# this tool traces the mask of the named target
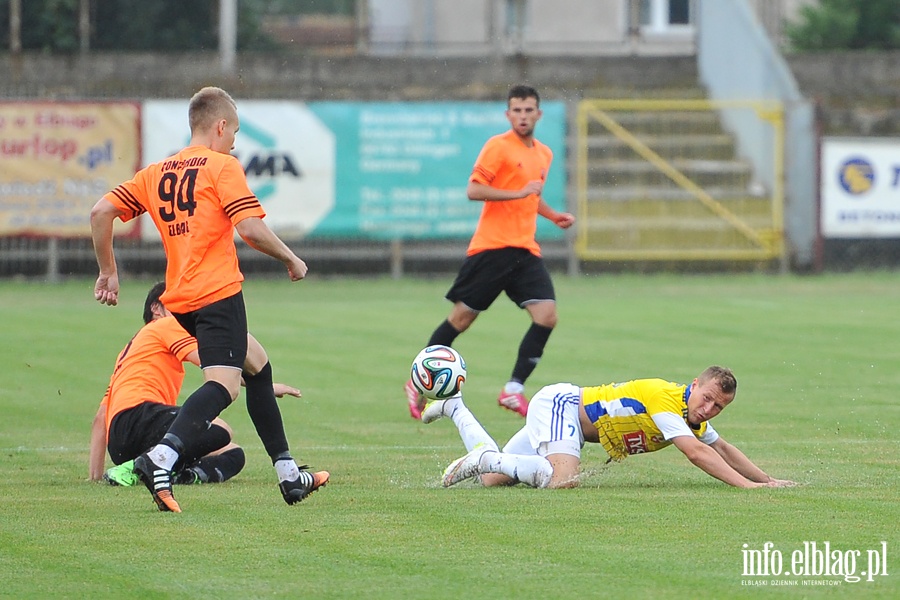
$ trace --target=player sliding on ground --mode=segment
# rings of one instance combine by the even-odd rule
[[[468,453],[449,465],[443,474],[443,485],[447,487],[478,475],[483,486],[511,485],[521,483],[540,488],[567,488],[578,486],[581,449],[585,442],[601,443],[611,460],[622,460],[629,455],[655,451],[673,444],[695,465],[710,475],[730,485],[743,488],[793,486],[795,482],[772,478],[715,431],[709,421],[733,401],[738,383],[730,369],[711,365],[688,385],[667,382],[661,379],[643,379],[590,387],[561,383],[542,388],[531,399],[524,427],[511,438],[502,451],[465,405],[461,396],[429,403],[422,414],[422,421],[427,424],[443,417],[450,417],[458,428]]]

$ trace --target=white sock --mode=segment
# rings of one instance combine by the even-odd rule
[[[553,471],[552,466],[546,458],[536,455],[522,455],[499,452],[486,452],[482,457],[480,463],[480,473],[497,473],[505,475],[520,482],[535,488],[543,488],[549,484]]]
[[[147,454],[155,464],[169,471],[172,470],[180,455],[172,448],[167,445],[161,444],[156,444]]]
[[[518,382],[510,381],[505,384],[504,388],[504,392],[509,393],[518,393],[520,394],[524,392],[524,385]]]
[[[495,450],[499,449],[498,445],[482,426],[464,403],[461,396],[456,396],[446,401],[443,409],[445,414],[449,416],[457,427],[461,438],[466,448],[467,452],[473,450],[479,443]]]
[[[462,397],[461,393],[459,393],[444,401],[443,400],[442,409],[442,413],[444,417],[453,417],[454,412],[458,409],[459,405],[462,404]],[[465,408],[464,403],[463,406]]]
[[[277,459],[274,465],[275,467],[279,482],[286,481],[293,481],[297,479],[300,474],[298,466],[293,458]]]

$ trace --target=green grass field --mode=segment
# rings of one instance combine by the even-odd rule
[[[119,307],[105,308],[92,301],[92,281],[79,280],[56,286],[0,281],[3,341],[0,359],[6,370],[0,390],[0,596],[15,598],[543,598],[900,597],[900,403],[900,276],[871,273],[802,278],[755,275],[556,277],[561,321],[527,390],[563,380],[588,385],[639,377],[661,377],[687,383],[710,363],[730,365],[739,377],[738,399],[715,421],[717,430],[772,475],[803,482],[793,489],[736,490],[693,468],[674,447],[609,466],[599,445],[585,447],[583,485],[577,490],[483,489],[469,483],[443,490],[439,479],[444,466],[465,451],[450,421],[424,425],[409,418],[401,389],[411,360],[450,307],[442,297],[451,280],[312,279],[299,283],[250,279],[245,286],[251,329],[269,350],[277,380],[301,387],[304,398],[281,401],[295,458],[332,473],[331,484],[294,508],[283,504],[268,460],[240,401],[222,413],[247,451],[247,468],[225,485],[176,488],[183,514],[158,513],[144,488],[117,488],[86,482],[89,427],[118,351],[140,325],[141,303],[151,282],[125,278]],[[508,375],[528,318],[504,298],[455,344],[468,361],[467,403],[501,444],[522,425],[520,417],[496,407],[495,396]],[[885,575],[851,584],[840,577],[745,577],[745,549],[761,549],[766,541],[783,556],[783,569],[790,569],[792,554],[811,541],[849,557],[858,550],[857,574],[866,569],[867,551],[887,548]],[[192,369],[185,390],[199,386],[200,374]]]

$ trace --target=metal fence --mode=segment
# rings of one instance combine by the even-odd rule
[[[447,275],[456,271],[465,257],[466,241],[417,242],[396,240],[384,243],[347,238],[343,240],[287,241],[288,245],[308,264],[311,276],[351,275],[356,276],[389,276],[395,278],[410,275],[426,277]],[[97,265],[90,239],[22,236],[0,237],[0,278],[23,277],[55,282],[70,277],[92,277],[97,275]],[[131,275],[161,278],[165,271],[165,255],[159,243],[128,239],[116,239],[115,246],[118,267],[121,272]],[[244,274],[284,275],[282,264],[238,242],[238,254]],[[555,271],[571,270],[571,250],[565,242],[542,243],[543,253],[549,268]]]

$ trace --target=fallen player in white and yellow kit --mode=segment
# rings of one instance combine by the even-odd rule
[[[563,383],[546,386],[536,393],[529,404],[525,426],[511,438],[502,451],[465,405],[461,396],[430,403],[422,413],[422,422],[429,423],[443,417],[450,417],[457,426],[468,453],[449,465],[442,476],[445,488],[477,475],[486,487],[524,483],[533,487],[564,488],[578,486],[581,448],[585,442],[600,443],[612,460],[622,460],[629,455],[655,451],[673,444],[695,465],[710,475],[730,485],[743,488],[792,486],[795,482],[772,478],[715,431],[709,421],[733,401],[738,383],[731,369],[712,365],[687,385],[656,379],[641,379],[592,387],[584,387]]]

